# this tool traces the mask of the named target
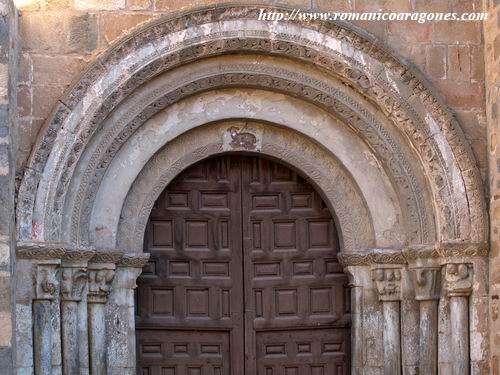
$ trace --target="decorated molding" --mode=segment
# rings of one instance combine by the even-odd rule
[[[59,284],[57,276],[57,269],[59,265],[59,262],[52,263],[43,263],[36,265],[35,290],[35,300],[54,300],[57,298],[59,289]]]
[[[434,260],[439,264],[443,264],[449,261],[450,258],[465,258],[488,257],[488,245],[485,243],[440,243],[433,246],[429,245],[416,245],[410,246],[402,250],[382,249],[374,249],[361,253],[340,253],[338,256],[339,261],[343,267],[352,266],[367,266],[379,264],[395,264],[410,265],[420,260]]]
[[[94,250],[86,249],[71,249],[66,251],[62,259],[63,263],[67,263],[82,262],[86,264],[94,255],[95,257],[95,252]]]
[[[436,246],[420,245],[410,246],[402,250],[407,263],[411,264],[419,260],[438,259],[440,258],[440,254]]]
[[[441,243],[438,250],[442,257],[452,258],[463,257],[488,257],[489,250],[488,252],[489,247],[487,243],[467,243],[462,242],[458,243]]]
[[[95,254],[90,260],[93,263],[114,263],[114,264],[118,263],[124,254],[123,252],[117,251],[96,251]]]
[[[67,244],[63,243],[31,242],[21,242],[17,244],[16,255],[17,259],[40,260],[61,259],[66,254]]]
[[[443,289],[447,297],[467,297],[471,295],[473,287],[473,265],[470,263],[448,263],[443,268],[444,278],[443,285]]]
[[[77,248],[70,244],[62,242],[19,242],[16,251],[16,255],[18,259],[39,260],[43,260],[60,259],[66,262],[88,261],[95,253],[94,250],[86,248]]]
[[[401,251],[379,249],[375,249],[369,251],[365,253],[341,253],[337,255],[339,261],[343,267],[352,266],[368,266],[376,264],[406,264],[406,260]]]
[[[150,254],[146,253],[142,253],[144,254],[134,255],[125,255],[118,261],[117,266],[120,267],[143,268],[148,261],[150,257]]]
[[[415,267],[410,269],[410,273],[411,271],[413,281],[415,293],[415,299],[420,301],[431,300],[439,300],[441,293],[441,267]]]
[[[397,301],[401,300],[401,290],[402,268],[398,267],[385,266],[381,266],[372,269],[371,273],[372,279],[375,283],[378,293],[380,301]]]
[[[61,301],[73,301],[77,302],[81,300],[83,292],[88,280],[87,269],[84,267],[62,267],[59,271]]]

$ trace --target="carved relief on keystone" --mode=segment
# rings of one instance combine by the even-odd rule
[[[57,296],[59,286],[56,273],[58,264],[40,264],[36,266],[36,300],[54,300]]]
[[[88,293],[88,303],[106,303],[111,287],[112,282],[115,274],[115,270],[111,269],[99,269],[97,270],[93,269],[88,271],[89,275],[88,282],[89,282]]]
[[[262,147],[262,132],[261,130],[249,127],[246,123],[235,122],[236,126],[232,126],[228,128],[225,134],[223,134],[223,146],[222,146],[225,151],[230,151],[236,149],[253,150],[260,151]]]
[[[81,301],[83,291],[87,282],[87,272],[86,268],[80,267],[66,267],[59,270],[60,282],[60,287],[61,299],[65,301]]]
[[[450,263],[452,264],[447,264],[443,267],[444,273],[444,279],[443,288],[445,292],[447,297],[465,297],[469,296],[472,292],[473,284],[473,279],[472,264],[468,263],[460,263],[462,264]]]
[[[417,267],[411,269],[412,276],[415,290],[415,300],[438,300],[440,297],[440,290],[441,272],[440,268],[436,267]]]
[[[401,279],[402,275],[401,268],[389,268],[384,267],[380,268],[376,268],[372,270],[372,279],[375,283],[379,296],[380,301],[399,301],[401,298]]]

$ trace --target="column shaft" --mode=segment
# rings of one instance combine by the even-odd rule
[[[50,300],[36,300],[33,302],[34,324],[34,348],[35,370],[35,375],[44,375],[52,373],[52,356],[53,342],[52,329],[51,312],[52,312]]]
[[[420,359],[420,375],[433,375],[437,374],[437,336],[438,326],[437,322],[438,310],[438,300],[424,300],[420,302],[420,341],[419,345]]]
[[[451,297],[450,300],[451,334],[451,348],[453,361],[452,363],[453,375],[469,375],[469,330],[468,307],[468,302],[467,297]]]
[[[88,322],[89,332],[90,364],[90,375],[106,375],[106,359],[107,355],[106,344],[105,313],[105,305],[100,303],[92,303],[88,305],[89,324]]]
[[[400,303],[397,301],[386,301],[382,303],[383,307],[383,331],[384,353],[384,374],[401,374],[401,355],[400,322]]]
[[[407,299],[401,300],[401,335],[402,339],[401,346],[403,375],[413,375],[418,373],[419,353],[419,324],[420,314],[419,303],[413,299]]]
[[[76,301],[61,301],[61,318],[62,325],[61,329],[62,335],[63,363],[63,374],[79,374],[79,341],[80,343],[78,332],[78,305]]]
[[[451,367],[452,371],[452,375],[468,375],[470,371],[469,334],[469,305],[468,301],[473,289],[473,265],[470,263],[450,263],[445,266],[444,271],[445,276],[444,289],[449,300],[450,314],[450,349],[452,360]]]
[[[351,345],[352,357],[351,357],[353,373],[362,373],[363,365],[363,333],[362,314],[361,314],[363,302],[363,294],[362,287],[358,286],[351,286],[351,302],[352,310],[351,317],[352,321],[351,336]]]

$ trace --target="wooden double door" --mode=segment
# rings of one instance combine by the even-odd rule
[[[350,372],[349,303],[346,278],[335,256],[339,250],[336,229],[329,210],[310,184],[290,169],[278,163],[256,157],[231,155],[206,160],[181,173],[159,197],[151,214],[145,238],[145,251],[151,252],[151,259],[138,280],[136,325],[138,374],[147,375],[346,375]]]

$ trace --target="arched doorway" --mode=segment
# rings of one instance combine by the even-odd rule
[[[370,37],[348,25],[318,20],[277,23],[256,20],[262,6],[228,4],[189,12],[155,20],[100,55],[66,94],[61,97],[36,142],[17,195],[16,297],[20,301],[16,345],[34,353],[17,367],[36,373],[61,372],[59,361],[92,373],[134,373],[137,369],[134,288],[149,254],[143,254],[143,237],[155,201],[177,175],[194,163],[225,152],[253,152],[280,160],[306,176],[321,192],[336,220],[342,267],[350,279],[352,320],[351,373],[435,373],[469,366],[477,374],[487,363],[488,342],[485,303],[487,297],[488,223],[481,177],[471,150],[455,118],[414,69]],[[289,358],[279,352],[289,348],[280,344],[269,349],[272,361]],[[149,358],[161,357],[163,350],[159,340],[150,349]],[[78,326],[70,309],[58,310],[63,304],[78,307]],[[198,374],[204,369],[195,363],[187,373]],[[173,351],[173,344],[187,342],[170,335],[174,342],[164,349]],[[57,278],[63,272],[68,277],[63,282]],[[89,288],[69,288],[73,283]],[[451,346],[452,341],[469,345]],[[238,142],[246,136],[251,142]],[[455,325],[469,329],[454,330]]]
[[[172,181],[156,201],[147,226],[144,247],[151,255],[151,262],[138,281],[137,355],[140,374],[165,374],[208,375],[238,374],[286,375],[307,374],[348,374],[350,366],[350,323],[347,278],[338,262],[339,243],[332,215],[320,196],[306,180],[284,165],[260,157],[235,154],[206,159],[185,170]]]

